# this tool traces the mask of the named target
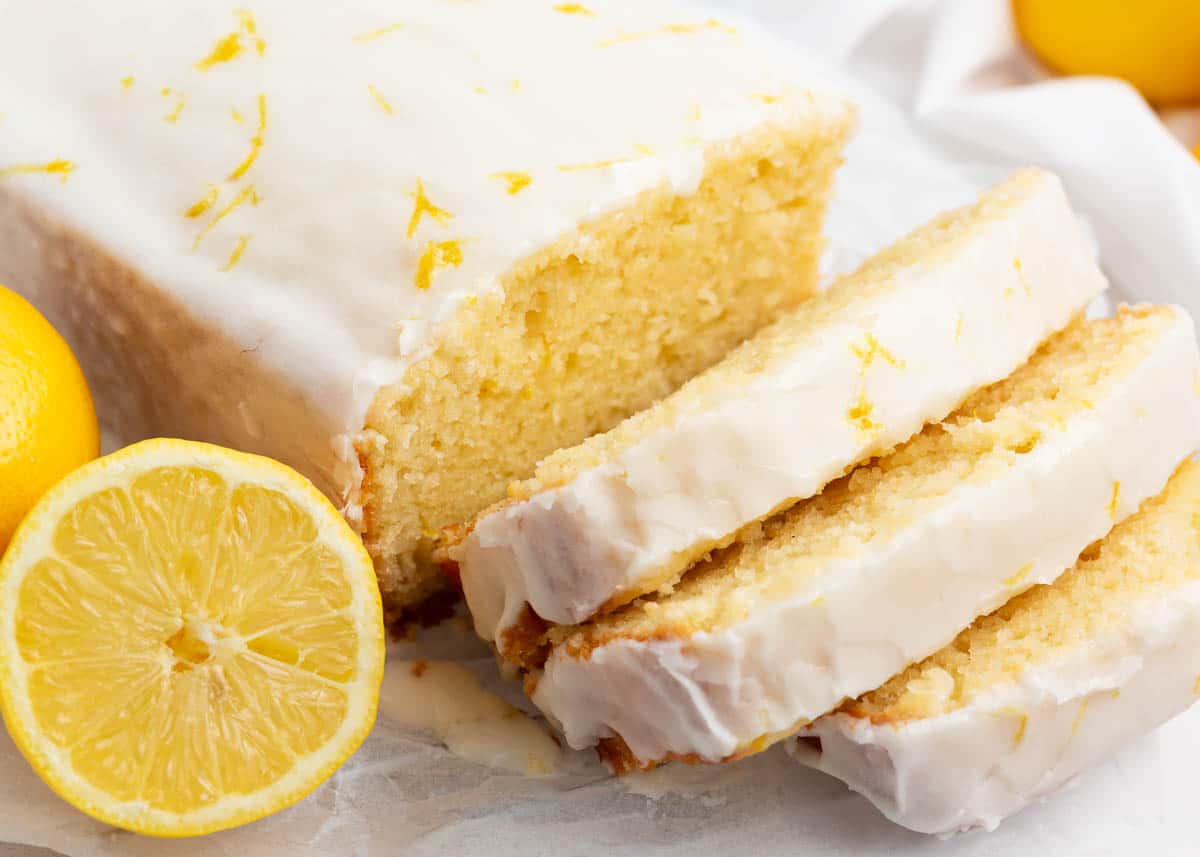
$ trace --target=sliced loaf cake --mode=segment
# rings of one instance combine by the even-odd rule
[[[754,752],[938,650],[971,622],[1032,585],[1050,582],[1073,564],[1081,551],[1162,488],[1176,465],[1200,444],[1200,399],[1195,388],[1200,365],[1192,320],[1179,308],[1123,308],[1114,319],[1078,321],[1053,338],[1009,378],[974,395],[948,419],[764,524],[759,533],[717,553],[689,573],[672,594],[647,597],[584,626],[555,628],[544,667],[529,674],[528,690],[576,748],[596,744],[618,771],[671,759],[717,761]]]
[[[730,544],[740,529],[815,493],[853,465],[908,439],[927,422],[940,420],[972,392],[1009,374],[1050,334],[1062,327],[1106,286],[1055,176],[1027,169],[983,195],[974,205],[942,215],[834,284],[828,291],[787,315],[664,401],[608,432],[545,459],[532,480],[512,486],[508,500],[475,520],[448,555],[457,561],[477,630],[511,660],[522,663],[536,647],[548,624],[573,624],[676,582],[685,569],[709,551]]]
[[[84,365],[104,417],[121,437],[184,436],[270,455],[299,469],[345,508],[375,560],[386,609],[396,619],[447,593],[446,580],[432,559],[440,531],[497,502],[546,455],[608,428],[663,397],[816,289],[824,210],[855,112],[792,48],[747,23],[736,26],[681,0],[476,0],[465,2],[226,0],[166,4],[152,0],[110,0],[104,3],[4,3],[0,22],[0,280],[32,299],[67,337]]]

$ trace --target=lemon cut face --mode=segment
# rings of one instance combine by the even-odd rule
[[[328,777],[362,742],[374,722],[384,659],[382,612],[373,567],[361,543],[328,501],[297,473],[271,460],[184,441],[148,441],[83,467],[47,494],[21,526],[0,568],[0,698],[10,733],[35,769],[64,799],[99,819],[127,829],[159,836],[193,835],[245,823],[298,801]]]

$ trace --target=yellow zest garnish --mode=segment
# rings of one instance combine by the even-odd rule
[[[870,331],[864,332],[866,347],[850,344],[850,349],[861,361],[859,375],[864,375],[874,361],[876,357],[880,357],[894,368],[902,370],[906,367],[904,361],[899,360],[880,344]]]
[[[809,606],[818,606],[824,603],[826,597],[822,596],[818,596],[809,602]]]
[[[243,31],[254,43],[257,55],[262,58],[265,55],[266,45],[264,40],[259,36],[255,20],[251,12],[239,9],[234,11],[239,20]]]
[[[667,25],[662,29],[666,32],[677,34],[690,34],[706,30],[718,30],[727,34],[735,35],[737,32],[736,28],[730,25],[721,22],[711,18],[700,24],[673,24]]]
[[[1120,484],[1119,480],[1114,480],[1111,497],[1108,506],[1108,510],[1111,517],[1116,518],[1119,500]]]
[[[565,172],[594,170],[607,168],[618,164],[631,162],[654,154],[654,149],[646,144],[635,143],[632,147],[637,154],[593,161],[558,165],[557,170]]]
[[[1014,258],[1013,262],[1013,266],[1019,277],[1025,294],[1030,297],[1032,296],[1032,289],[1024,272],[1022,263],[1020,258]]]
[[[169,113],[164,117],[164,121],[168,122],[173,124],[177,122],[186,104],[186,95],[180,92],[177,92],[169,87],[160,90],[160,94],[165,97],[173,95],[177,96],[178,101]]]
[[[962,334],[965,320],[963,314],[959,313],[957,317],[954,338],[956,343],[960,341]]]
[[[860,389],[857,401],[850,407],[847,413],[847,420],[859,430],[867,434],[875,434],[881,429],[881,425],[871,419],[873,406],[867,397],[865,389]]]
[[[552,8],[556,11],[564,14],[575,15],[595,16],[595,12],[580,3],[559,3]]]
[[[633,147],[639,154],[635,156],[625,156],[586,162],[559,165],[557,169],[564,172],[585,171],[603,169],[619,164],[632,162],[653,154],[653,149],[643,144],[637,144]]]
[[[1121,693],[1120,689],[1118,688],[1113,690],[1111,695],[1114,700],[1120,697]],[[1197,681],[1198,688],[1200,688],[1200,677]],[[1200,694],[1200,689],[1196,690]]]
[[[1018,728],[1013,739],[1013,746],[1016,747],[1020,745],[1024,739],[1028,723],[1028,714],[1022,713],[1020,716],[1020,720]]]
[[[259,203],[260,199],[253,185],[246,187],[227,205],[216,214],[195,238],[191,250],[195,251],[211,231],[226,217],[243,204],[249,200],[254,206]]]
[[[699,122],[702,117],[702,111],[699,104],[693,104],[689,110],[688,117],[690,121]]]
[[[370,42],[392,33],[396,32],[404,28],[405,24],[397,22],[370,31],[353,37],[353,41],[358,42]]]
[[[663,35],[693,34],[707,30],[715,30],[733,35],[737,33],[736,28],[711,18],[703,22],[687,24],[668,24],[658,29],[632,33],[623,33],[613,38],[597,43],[601,47],[607,47],[618,44],[651,38]]]
[[[782,96],[774,94],[756,93],[749,96],[753,99],[767,105],[776,103],[782,100]]]
[[[234,106],[231,110],[231,116],[235,122],[240,124],[244,121],[244,117],[242,113]]]
[[[424,251],[419,258],[415,278],[415,285],[420,289],[428,289],[431,285],[433,274],[437,269],[450,266],[457,267],[462,264],[463,256],[461,246],[462,240],[449,240],[440,242],[428,242]]]
[[[131,74],[121,79],[120,84],[123,91],[128,92],[133,87],[135,80]]]
[[[487,94],[487,89],[482,86],[476,86],[474,89],[475,94],[481,94],[479,95]]]
[[[265,95],[261,94],[257,98],[258,116],[257,130],[251,139],[251,150],[244,159],[229,176],[229,181],[235,181],[241,178],[254,164],[262,148],[267,123],[266,102]]]
[[[196,218],[204,214],[217,200],[221,189],[216,185],[211,185],[205,196],[189,207],[184,215],[189,218]]]
[[[490,175],[489,178],[504,180],[507,184],[507,193],[511,195],[515,195],[530,184],[532,180],[528,173],[520,172],[498,172]]]
[[[1074,719],[1071,732],[1071,736],[1074,737],[1077,733],[1088,707],[1089,701],[1086,697],[1081,702],[1080,706]]]
[[[76,167],[72,161],[64,159],[56,159],[43,164],[21,164],[0,168],[0,178],[5,178],[12,175],[29,174],[40,174],[57,175],[64,184]]]
[[[1014,586],[1021,582],[1029,573],[1032,569],[1033,565],[1032,563],[1028,563],[1023,566],[1013,575],[1003,581],[1006,586]]]
[[[626,163],[635,159],[631,157],[617,158],[580,163],[559,165],[558,170],[565,172],[593,170],[606,168],[621,163]]]
[[[521,81],[518,79],[513,79],[510,84],[512,92],[519,92],[521,88]]]
[[[419,226],[422,216],[428,215],[444,227],[453,216],[450,212],[434,205],[426,195],[423,188],[423,183],[418,178],[416,189],[411,195],[414,200],[414,208],[406,229],[406,237],[412,238]]]
[[[222,272],[228,272],[238,263],[246,249],[250,239],[250,235],[240,235],[237,239],[236,243],[227,262],[219,270]]]
[[[239,34],[235,32],[220,39],[214,46],[209,55],[195,64],[195,68],[202,71],[206,71],[219,64],[231,61],[241,54],[243,50]]]
[[[241,39],[242,34],[252,41],[259,57],[264,56],[266,47],[265,42],[258,34],[254,18],[250,12],[245,10],[236,10],[235,14],[239,20],[240,32],[235,31],[219,39],[206,57],[194,64],[196,69],[206,71],[217,65],[235,60],[244,50]]]
[[[378,104],[383,111],[389,115],[393,115],[394,111],[391,105],[374,85],[368,84],[367,88],[374,101]]]

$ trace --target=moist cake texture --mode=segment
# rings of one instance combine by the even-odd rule
[[[887,451],[929,422],[940,420],[974,390],[1003,378],[1025,361],[1045,337],[1061,328],[1106,286],[1056,177],[1041,170],[1024,170],[983,195],[975,204],[938,217],[767,328],[663,401],[573,448],[556,452],[540,463],[534,478],[510,487],[508,501],[480,516],[449,555],[457,560],[477,631],[518,664],[537,647],[543,623],[579,623],[658,588],[666,590],[703,554],[732,542],[738,530],[818,491],[856,463]]]
[[[755,751],[946,645],[961,629],[1030,586],[1051,581],[1074,562],[1081,551],[1160,489],[1179,462],[1200,444],[1200,403],[1195,384],[1200,366],[1192,320],[1181,310],[1168,307],[1123,308],[1114,319],[1078,321],[1051,339],[1012,376],[971,396],[951,417],[762,525],[760,532],[719,552],[690,572],[670,595],[649,596],[586,625],[551,629],[552,647],[542,669],[529,676],[534,699],[576,748],[596,744],[618,771],[674,758],[714,762]]]
[[[521,0],[404,4],[359,0],[328,6],[259,0],[164,6],[144,0],[79,4],[9,4],[0,36],[0,276],[46,311],[80,355],[109,424],[126,439],[169,433],[270,454],[304,471],[360,525],[393,617],[445,586],[430,558],[442,528],[472,517],[552,451],[604,430],[668,393],[815,289],[823,212],[853,111],[770,37],[673,0],[557,4]]]
[[[1082,555],[1078,563],[1053,584],[1035,587],[975,623],[948,646],[869,693],[809,725],[792,749],[801,761],[846,780],[896,822],[921,832],[946,833],[977,827],[993,828],[1006,816],[1059,787],[1093,763],[1193,704],[1200,684],[1200,465],[1188,460],[1172,478],[1165,490]]]

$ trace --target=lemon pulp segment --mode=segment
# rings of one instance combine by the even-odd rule
[[[289,490],[254,477],[283,466],[221,450],[247,474],[242,480],[207,463],[156,464],[134,473],[119,467],[95,468],[99,490],[88,491],[87,477],[69,482],[21,528],[4,575],[0,609],[15,651],[6,652],[5,715],[25,753],[53,787],[78,806],[119,825],[163,835],[180,835],[247,821],[292,802],[317,785],[361,742],[372,722],[384,656],[381,618],[371,565],[357,540],[316,489]],[[162,441],[185,451],[199,445]]]

